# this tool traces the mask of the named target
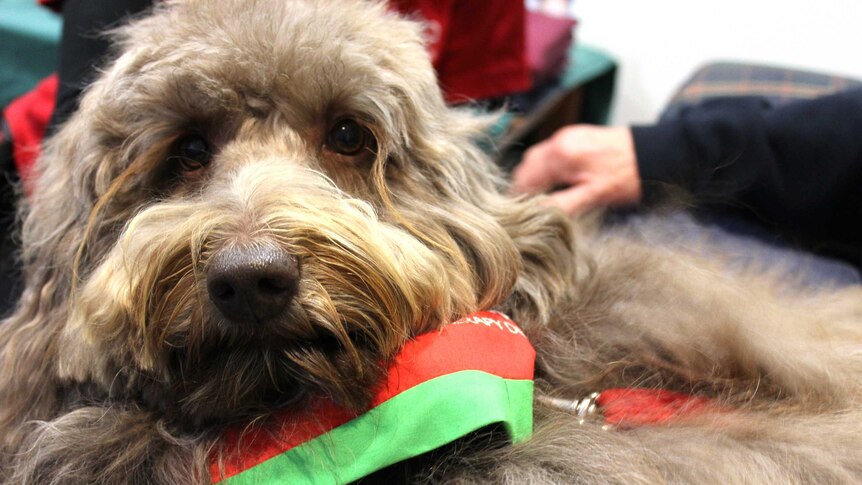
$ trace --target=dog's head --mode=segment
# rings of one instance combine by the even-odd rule
[[[416,24],[396,17],[378,2],[333,0],[190,0],[165,3],[152,14],[119,31],[120,55],[86,93],[79,110],[47,147],[24,233],[29,288],[23,300],[29,312],[63,320],[58,347],[61,378],[142,395],[143,400],[199,422],[252,415],[320,393],[352,407],[364,406],[388,358],[412,335],[438,327],[465,313],[504,304],[541,315],[571,270],[567,260],[541,259],[572,250],[564,219],[526,202],[501,196],[502,180],[474,143],[486,126],[484,119],[445,107]]]

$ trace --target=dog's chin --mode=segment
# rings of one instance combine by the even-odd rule
[[[324,397],[346,408],[359,411],[368,406],[383,375],[385,358],[373,350],[351,343],[348,348],[336,337],[326,334],[302,337],[261,329],[240,337],[211,343],[198,350],[195,359],[189,359],[189,349],[179,348],[171,350],[167,365],[170,384],[156,391],[144,394],[147,406],[157,409],[182,428],[201,429],[257,421],[276,412],[304,408],[310,399]]]

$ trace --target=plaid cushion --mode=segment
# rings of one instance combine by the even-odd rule
[[[812,98],[855,87],[862,86],[862,81],[810,72],[776,67],[738,63],[711,63],[701,68],[687,81],[683,85],[670,101],[662,117],[674,116],[681,107],[698,103],[709,98],[731,96],[760,96],[766,98],[776,106],[795,100]]]

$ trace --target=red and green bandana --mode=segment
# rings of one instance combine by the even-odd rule
[[[279,483],[330,484],[351,482],[393,464],[438,448],[487,425],[502,423],[513,442],[526,440],[532,432],[534,350],[520,328],[506,316],[496,312],[485,311],[471,315],[432,333],[424,334],[407,343],[396,357],[370,409],[358,416],[325,400],[318,400],[302,412],[278,416],[272,425],[244,433],[235,430],[224,437],[227,452],[225,461],[211,463],[211,480],[229,485]]]

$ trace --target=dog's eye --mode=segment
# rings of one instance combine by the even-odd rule
[[[354,156],[365,150],[373,153],[375,149],[375,139],[367,129],[354,120],[350,119],[344,119],[335,123],[330,129],[327,135],[326,143],[326,147],[330,150],[336,153],[347,156]]]
[[[177,162],[180,169],[185,172],[193,172],[201,169],[205,167],[209,164],[212,157],[209,145],[201,135],[193,134],[182,137],[177,143],[174,158]]]

